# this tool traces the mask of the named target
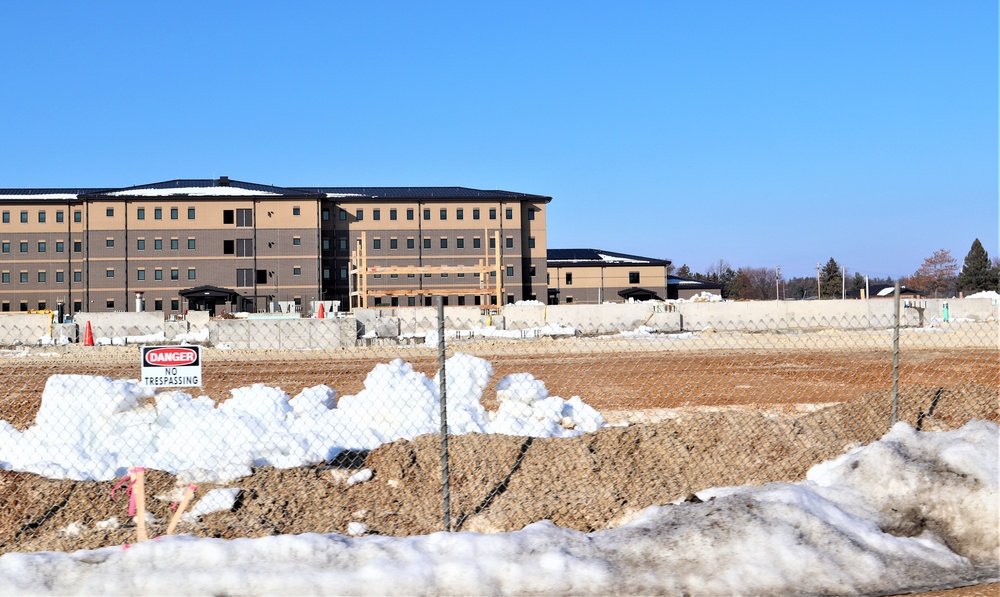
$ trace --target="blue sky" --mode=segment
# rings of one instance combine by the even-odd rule
[[[998,2],[960,2],[537,2],[198,2],[4,3],[0,8],[0,187],[124,186],[180,178],[218,177],[289,186],[463,186],[549,195],[549,248],[589,247],[669,259],[702,272],[722,258],[735,267],[781,267],[785,277],[815,275],[816,264],[834,258],[851,272],[896,277],[911,274],[937,249],[949,249],[960,264],[978,236],[992,258],[1000,255],[998,243]]]

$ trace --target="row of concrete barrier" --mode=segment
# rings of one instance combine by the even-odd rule
[[[88,321],[98,344],[200,343],[242,349],[324,349],[348,347],[361,343],[415,341],[438,328],[436,308],[430,307],[360,309],[324,319],[289,317],[234,319],[211,319],[205,312],[192,312],[183,320],[165,320],[163,312],[123,313],[78,313],[71,323],[56,323],[50,314],[0,314],[0,346],[78,343]],[[484,314],[479,307],[445,307],[445,326],[447,330],[470,331],[481,329],[528,332],[538,330],[580,334],[609,334],[645,328],[658,332],[700,331],[705,329],[758,331],[763,329],[882,328],[891,327],[894,307],[892,299],[791,302],[769,301],[701,303],[689,302],[654,302],[590,305],[553,305],[531,304],[506,305],[494,314]],[[899,313],[901,326],[922,327],[949,320],[1000,321],[1000,300],[987,298],[904,300]]]

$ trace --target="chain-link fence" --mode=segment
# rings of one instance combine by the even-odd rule
[[[807,316],[772,313],[712,323],[668,305],[592,306],[571,311],[577,322],[555,321],[546,306],[529,306],[536,318],[464,309],[416,309],[372,310],[326,319],[239,319],[162,323],[166,332],[151,333],[121,318],[82,318],[72,324],[80,342],[59,344],[60,324],[51,325],[46,345],[11,344],[0,352],[4,384],[0,405],[0,552],[93,548],[135,541],[140,525],[152,536],[176,532],[228,538],[311,532],[403,536],[449,530],[489,532],[516,530],[541,519],[585,531],[617,526],[650,505],[697,499],[696,493],[709,487],[801,480],[810,466],[883,436],[895,419],[927,431],[953,429],[973,419],[998,420],[1000,337],[994,304],[986,316],[907,319],[890,310],[840,315],[835,300]],[[152,388],[141,383],[144,346],[200,344],[200,386]],[[18,319],[2,320],[7,336],[18,337]],[[145,486],[118,487],[131,471]],[[128,494],[143,497],[131,518]],[[442,413],[450,432],[441,438]],[[444,361],[445,384],[436,376]]]

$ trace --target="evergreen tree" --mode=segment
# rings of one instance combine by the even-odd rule
[[[692,273],[689,266],[687,264],[683,264],[677,271],[676,276],[684,278],[692,278]]]
[[[843,290],[843,277],[840,265],[831,257],[827,264],[823,268],[820,277],[821,298],[841,298]]]
[[[957,280],[957,291],[969,294],[985,290],[998,290],[998,272],[992,265],[986,251],[978,238],[976,237],[969,252],[965,258],[962,269]]]

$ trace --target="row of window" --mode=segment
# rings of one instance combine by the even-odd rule
[[[37,223],[47,223],[47,210],[39,210],[37,213]],[[29,212],[26,210],[21,210],[19,214],[19,219],[21,223],[29,223]],[[2,223],[7,224],[11,223],[11,212],[5,209],[2,213]],[[60,223],[64,222],[64,210],[55,210],[55,222]],[[76,211],[74,214],[74,222],[82,222],[82,212]]]
[[[640,272],[634,271],[628,273],[629,284],[640,284]],[[573,272],[565,272],[565,285],[573,285]],[[546,281],[549,283],[549,280]]]
[[[382,250],[382,238],[377,237],[372,239],[372,250]],[[438,244],[441,249],[445,249],[449,248],[449,237],[440,237]],[[432,249],[433,239],[430,237],[422,237],[423,248],[428,249]],[[455,239],[455,248],[460,249],[466,248],[464,237],[459,237]],[[389,250],[394,250],[399,248],[397,238],[390,238],[388,244]],[[472,242],[472,249],[481,249],[481,237],[473,237]],[[415,239],[413,236],[406,239],[406,249],[415,249]],[[514,237],[505,237],[505,248],[514,249]],[[496,249],[496,238],[489,238],[489,249]],[[529,248],[534,248],[535,244],[534,237],[529,237]],[[341,239],[342,249],[346,249],[346,239]],[[327,247],[327,245],[324,238],[324,247]]]
[[[465,208],[454,208],[454,219],[459,220],[465,220]],[[415,220],[416,208],[405,208],[405,219],[411,221]],[[379,221],[382,217],[382,208],[372,208],[371,212],[372,220]],[[438,208],[439,220],[449,220],[449,208]],[[391,207],[388,211],[388,220],[393,221],[398,220],[399,210]],[[364,208],[357,208],[353,217],[358,221],[363,221],[365,217],[365,212]],[[433,210],[425,207],[422,211],[422,220],[431,220]],[[471,215],[473,220],[480,220],[482,209],[478,208],[471,208]],[[498,208],[488,208],[488,218],[495,221],[498,217]],[[338,218],[343,221],[347,220],[349,216],[347,210],[340,208],[338,214]],[[513,208],[505,208],[503,217],[508,220],[513,220]],[[329,209],[324,209],[322,213],[323,220],[329,220]],[[534,220],[534,210],[529,210],[528,215],[529,220]]]
[[[153,210],[153,220],[163,220],[163,208],[156,206]],[[136,213],[136,220],[146,220],[146,207],[138,207]],[[179,220],[179,207],[171,207],[169,211],[170,220]],[[187,220],[194,220],[196,215],[196,208],[192,207],[187,207]],[[114,208],[110,207],[106,209],[106,214],[109,218],[114,216]]]
[[[400,297],[374,297],[374,306],[400,306]],[[467,296],[460,295],[456,297],[458,306],[463,306],[467,304]],[[405,297],[406,306],[416,306],[416,297]],[[432,306],[433,297],[429,296],[425,296],[423,300],[424,306]],[[481,296],[474,294],[472,304],[477,306],[481,305]],[[496,295],[489,295],[489,305],[497,305],[497,300]],[[510,304],[514,302],[515,296],[510,293],[507,297],[507,303]],[[450,297],[444,296],[442,298],[444,306],[448,306]],[[535,300],[535,295],[530,295],[530,300]]]
[[[237,275],[237,285],[242,287],[253,286],[254,275],[252,269],[239,269]],[[3,270],[0,274],[0,284],[11,284],[13,272]],[[258,284],[266,284],[268,281],[267,270],[257,270],[256,280]],[[147,281],[147,268],[135,268],[136,281]],[[164,279],[164,268],[153,268],[152,273],[152,280],[159,281]],[[17,273],[19,282],[25,284],[29,282],[31,272],[23,270]],[[48,270],[38,270],[36,277],[37,283],[46,283],[48,279]],[[180,268],[169,268],[169,280],[180,280]],[[55,283],[65,283],[65,272],[61,270],[56,270],[54,278]],[[187,280],[197,280],[197,268],[187,268]],[[83,275],[81,270],[74,270],[73,275],[73,282],[82,283]],[[299,277],[302,273],[302,267],[297,265],[291,268],[292,276]],[[106,278],[116,278],[116,270],[112,268],[106,268],[105,273]],[[328,267],[324,272],[329,279]]]

